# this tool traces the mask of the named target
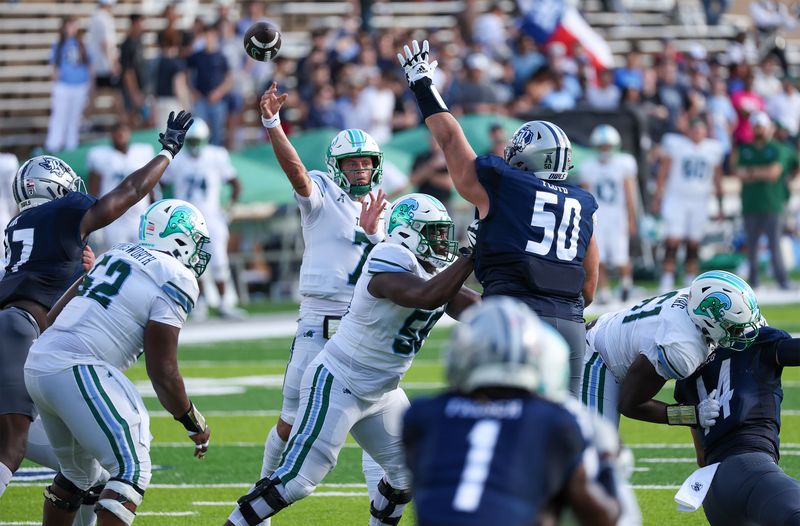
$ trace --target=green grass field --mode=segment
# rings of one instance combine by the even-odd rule
[[[184,346],[181,350],[181,369],[193,399],[206,416],[213,431],[211,448],[205,460],[199,461],[192,457],[193,444],[186,438],[183,428],[164,411],[152,395],[143,365],[139,364],[128,371],[128,375],[142,391],[151,414],[153,464],[157,467],[136,521],[136,525],[222,525],[236,501],[259,476],[264,437],[277,417],[281,402],[280,387],[291,338],[207,345]],[[655,425],[623,420],[621,434],[636,454],[636,471],[632,479],[647,525],[674,525],[706,524],[702,512],[679,514],[672,498],[678,487],[694,468],[694,454],[688,429]],[[360,450],[351,442],[342,452],[338,465],[312,496],[290,507],[272,520],[275,526],[304,525],[365,525],[368,520],[368,500],[360,467]],[[800,477],[800,370],[787,370],[784,374],[784,391],[781,465],[791,476]],[[19,482],[14,481],[0,502],[0,524],[40,524],[44,481]],[[442,369],[438,359],[448,330],[435,330],[407,375],[403,384],[410,397],[434,392],[442,386]],[[800,305],[764,308],[765,315],[772,325],[800,333]],[[672,383],[659,396],[671,401]],[[413,510],[409,510],[402,524],[413,524]]]

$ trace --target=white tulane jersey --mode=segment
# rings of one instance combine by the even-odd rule
[[[213,145],[206,145],[201,148],[200,155],[196,157],[192,156],[187,148],[170,163],[161,180],[162,184],[171,184],[174,198],[188,201],[197,207],[208,218],[209,216],[218,217],[222,215],[220,203],[222,184],[236,178],[236,173],[227,150],[221,147]]]
[[[414,357],[424,343],[432,327],[443,314],[445,306],[432,311],[402,307],[385,298],[376,298],[369,293],[368,286],[373,276],[382,273],[411,273],[428,281],[433,275],[425,271],[411,251],[401,245],[385,242],[374,247],[366,261],[365,271],[358,280],[350,307],[338,330],[324,348],[318,359],[359,398],[373,402],[378,400],[384,394],[397,388],[401,379],[410,366]]]
[[[606,314],[600,317],[589,338],[607,366],[620,383],[639,354],[644,354],[655,368],[659,375],[666,379],[679,379],[686,378],[704,363],[711,351],[702,334],[689,317],[687,309],[689,288],[685,288],[648,299],[627,310]]]
[[[624,185],[626,179],[635,177],[637,172],[637,163],[634,157],[626,153],[615,153],[605,162],[601,162],[599,158],[595,157],[588,159],[581,164],[579,176],[579,181],[588,186],[589,191],[595,196],[599,206],[597,213],[599,222],[604,217],[613,217],[616,221],[620,218],[626,220],[627,212]],[[623,223],[619,228],[627,228],[627,225]]]
[[[307,309],[326,315],[343,315],[353,295],[354,288],[363,268],[371,244],[359,223],[361,203],[352,199],[325,173],[313,170],[310,174],[313,190],[308,198],[294,193],[301,213],[302,231],[305,246],[300,273],[299,291],[304,298],[301,307],[301,313]],[[378,232],[383,232],[383,225],[379,223]]]
[[[665,190],[665,196],[695,201],[706,201],[712,190],[714,172],[716,167],[722,163],[724,152],[721,144],[718,140],[707,138],[697,145],[684,135],[672,134],[667,134],[661,143],[666,155],[671,159],[671,165]]]
[[[87,169],[99,175],[100,185],[97,197],[102,197],[118,186],[120,182],[133,172],[147,164],[155,155],[152,146],[148,144],[130,144],[127,152],[123,153],[112,146],[104,145],[95,147],[89,150],[87,157]],[[138,238],[138,228],[140,217],[146,210],[149,204],[149,198],[144,198],[135,204],[111,225],[102,229],[107,247],[122,242],[135,242]]]
[[[133,244],[120,244],[98,257],[95,265],[85,278],[76,297],[71,300],[59,315],[54,323],[31,347],[25,369],[44,373],[61,371],[77,364],[92,365],[111,365],[123,371],[134,363],[142,352],[145,325],[151,320],[181,328],[199,295],[198,283],[193,273],[172,256]]]

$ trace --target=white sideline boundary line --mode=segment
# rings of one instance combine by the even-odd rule
[[[168,512],[142,511],[144,512],[137,512],[136,515],[139,516],[192,516],[197,515],[197,512],[192,511]]]
[[[333,491],[331,492],[315,492],[310,494],[309,497],[367,497],[370,495],[366,492],[342,492]],[[233,501],[198,501],[192,502],[192,506],[226,507],[237,506],[237,502]]]

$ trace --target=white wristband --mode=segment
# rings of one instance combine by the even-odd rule
[[[379,230],[372,234],[366,233],[365,231],[366,236],[370,243],[374,244],[378,244],[384,240],[384,234],[379,228]]]
[[[273,117],[268,119],[262,115],[261,119],[262,125],[266,128],[277,128],[280,124],[280,117],[278,112]]]
[[[171,152],[165,149],[162,149],[159,153],[158,155],[160,155],[164,156],[170,161],[172,161],[174,158]]]

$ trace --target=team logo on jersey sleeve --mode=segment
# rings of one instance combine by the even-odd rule
[[[407,199],[397,205],[390,218],[388,232],[390,233],[399,226],[413,223],[414,211],[418,209],[419,205],[415,199]]]
[[[190,232],[194,229],[195,215],[191,209],[185,206],[178,206],[173,211],[163,232],[159,233],[159,237],[165,238],[173,234]]]
[[[725,315],[725,311],[732,307],[732,301],[727,295],[721,292],[714,292],[703,299],[694,311],[695,314],[702,315],[712,318],[717,321],[721,321]]]

